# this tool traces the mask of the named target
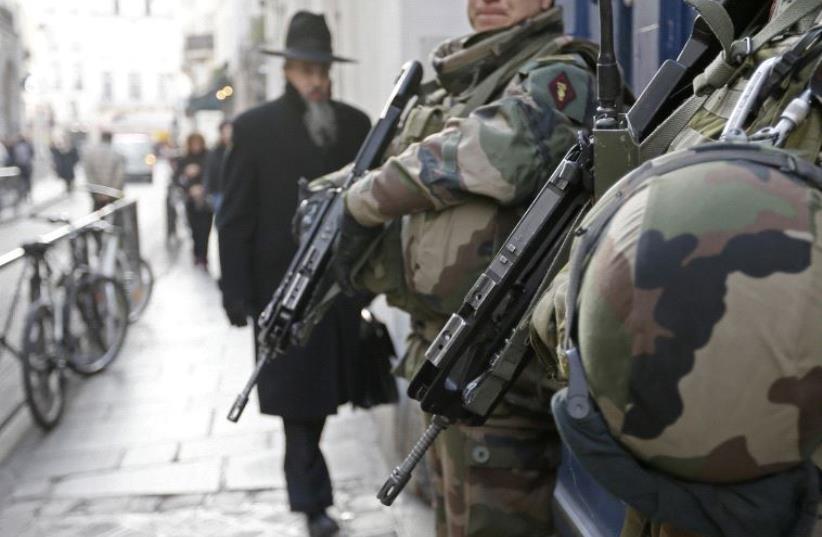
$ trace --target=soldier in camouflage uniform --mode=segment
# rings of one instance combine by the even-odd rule
[[[754,69],[766,59],[780,55],[817,33],[822,20],[822,2],[775,1],[770,21],[796,16],[769,39],[752,37],[752,54],[733,69],[725,69],[721,57],[695,82],[696,94],[679,110],[684,126],[658,148],[680,151],[642,166],[611,189],[586,217],[574,246],[572,265],[555,278],[532,317],[532,342],[552,376],[567,380],[576,360],[566,337],[570,330],[580,351],[583,377],[603,419],[588,418],[578,427],[567,405],[572,396],[563,392],[554,401],[554,412],[568,443],[600,482],[630,505],[622,536],[696,537],[707,535],[822,535],[822,506],[819,502],[819,470],[822,466],[822,338],[822,170],[820,164],[822,108],[818,103],[786,141],[792,155],[751,145],[698,147],[717,139]],[[820,47],[809,40],[796,69],[745,125],[748,135],[776,122],[788,103],[803,91],[814,73],[819,76]]]
[[[564,37],[561,11],[548,0],[468,0],[469,16],[477,34],[446,42],[433,53],[436,82],[409,115],[393,147],[394,156],[352,186],[346,195],[347,214],[344,218],[335,263],[340,285],[386,294],[389,303],[411,313],[413,331],[401,373],[410,378],[422,363],[424,351],[499,247],[539,186],[548,178],[580,130],[589,126],[593,115],[592,80],[593,46]],[[538,536],[552,533],[550,502],[559,441],[546,414],[547,398],[536,411],[505,403],[483,428],[454,426],[440,437],[434,451],[438,536]],[[363,263],[363,246],[384,229],[381,241]],[[535,396],[539,388],[532,382],[529,393]]]

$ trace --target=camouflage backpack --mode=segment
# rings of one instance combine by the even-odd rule
[[[642,151],[646,158],[652,158],[668,151],[687,148],[717,140],[753,73],[765,61],[788,53],[792,61],[785,63],[794,71],[789,71],[781,83],[769,88],[769,95],[757,110],[756,119],[746,128],[749,135],[766,126],[773,125],[790,102],[805,89],[814,71],[814,57],[820,56],[817,48],[805,52],[803,45],[813,44],[812,35],[822,24],[822,8],[816,0],[804,1],[804,9],[782,13],[791,20],[798,20],[798,31],[785,28],[786,20],[779,24],[776,16],[772,18],[772,23],[755,33],[737,41],[732,45],[745,44],[751,52],[738,64],[725,64],[724,60],[734,48],[730,44],[694,82],[694,95],[688,100],[644,141]],[[807,161],[819,160],[822,143],[822,111],[817,108],[812,110],[808,118],[791,135],[785,144]],[[780,4],[780,10],[788,10]],[[792,3],[782,0],[785,5]]]
[[[620,181],[584,220],[582,238],[576,241],[569,279],[568,322],[581,356],[584,379],[614,438],[652,468],[685,480],[713,483],[737,483],[777,473],[822,455],[822,214],[822,169],[781,151],[741,144],[712,144],[672,154],[647,163]],[[569,365],[574,386],[574,357]]]

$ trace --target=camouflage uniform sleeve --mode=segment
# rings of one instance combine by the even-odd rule
[[[548,376],[565,383],[568,379],[568,368],[567,359],[563,347],[565,336],[566,296],[568,287],[570,270],[567,265],[557,275],[539,301],[532,315],[531,322],[531,344],[535,351]]]
[[[438,211],[461,204],[478,196],[489,198],[506,207],[524,202],[550,174],[575,140],[577,131],[589,122],[593,113],[592,78],[587,70],[570,61],[554,62],[532,65],[527,72],[523,70],[512,82],[499,100],[477,109],[466,118],[456,118],[449,121],[443,130],[410,147],[353,185],[346,197],[348,211],[363,225],[374,226],[407,214],[425,211]]]

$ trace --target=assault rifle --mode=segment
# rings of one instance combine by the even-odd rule
[[[343,192],[370,169],[380,164],[384,153],[393,137],[400,119],[410,99],[418,94],[422,73],[421,63],[414,61],[404,65],[384,110],[361,147],[351,170],[340,187],[325,190],[314,207],[311,223],[284,277],[258,321],[259,331],[258,338],[259,354],[257,364],[251,376],[229,412],[228,419],[233,422],[238,421],[248,401],[250,394],[267,362],[283,354],[294,344],[303,345],[319,319],[318,306],[325,301],[334,284],[328,266],[332,256],[332,249],[339,232],[338,225],[344,210]]]
[[[643,158],[640,141],[682,101],[690,80],[719,49],[712,31],[701,17],[696,19],[691,36],[677,59],[665,62],[628,113],[620,113],[623,84],[615,53],[611,2],[600,0],[601,48],[597,64],[598,86],[598,106],[593,133],[580,133],[579,139],[547,181],[488,267],[471,288],[457,312],[453,314],[426,352],[424,363],[409,385],[408,396],[419,401],[423,410],[433,415],[430,425],[401,465],[394,469],[377,496],[383,504],[391,505],[410,478],[412,471],[439,434],[453,423],[476,425],[484,423],[512,386],[533,355],[528,339],[530,315],[543,291],[562,266],[567,255],[573,231],[588,207],[622,176],[639,165]]]

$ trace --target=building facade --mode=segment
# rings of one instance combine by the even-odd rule
[[[0,0],[0,138],[7,138],[21,131],[23,127],[22,85],[25,73],[25,69],[23,64],[24,56],[17,3],[10,0]]]
[[[135,131],[151,133],[168,129],[180,97],[180,72],[182,49],[182,34],[179,27],[178,4],[162,0],[90,0],[83,2],[67,2],[60,0],[27,0],[22,7],[25,16],[27,45],[30,51],[29,76],[26,88],[28,113],[34,122],[46,122],[49,127],[93,131],[106,127],[118,131]]]

